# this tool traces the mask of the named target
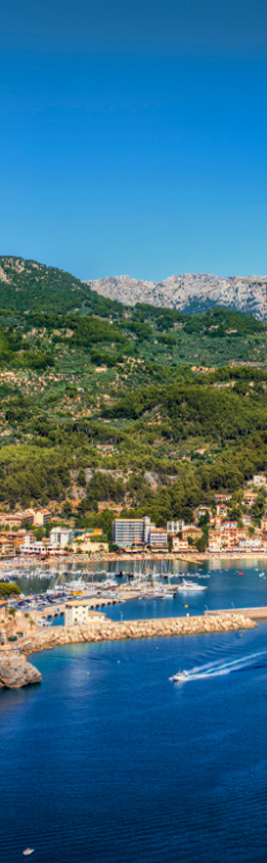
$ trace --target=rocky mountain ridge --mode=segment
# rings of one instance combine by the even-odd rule
[[[126,275],[105,278],[86,282],[102,296],[129,305],[133,306],[137,303],[148,303],[156,306],[173,308],[190,314],[208,310],[214,306],[221,306],[252,314],[260,320],[267,320],[267,275],[259,276],[253,275],[246,277],[233,276],[225,278],[209,274],[185,274],[172,276],[160,282],[140,281]]]

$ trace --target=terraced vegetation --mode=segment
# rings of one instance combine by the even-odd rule
[[[151,515],[158,525],[174,515],[190,518],[193,507],[204,500],[210,501],[215,490],[229,490],[238,496],[239,489],[254,473],[267,468],[267,394],[266,325],[243,313],[215,308],[206,313],[189,316],[176,311],[139,304],[134,307],[127,307],[99,296],[86,285],[64,272],[17,258],[0,258],[0,480],[0,501],[2,507],[28,506],[32,503],[49,504],[66,518],[73,514],[78,525],[102,524],[107,532],[115,511]]]

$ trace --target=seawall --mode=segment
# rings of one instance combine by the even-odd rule
[[[224,612],[213,616],[208,615],[192,617],[168,618],[160,618],[145,620],[136,620],[115,622],[107,619],[101,623],[82,624],[69,627],[52,627],[29,637],[20,643],[20,650],[27,656],[32,653],[68,644],[87,642],[111,641],[129,639],[177,636],[201,633],[215,633],[252,628],[257,624],[248,617],[230,612]]]

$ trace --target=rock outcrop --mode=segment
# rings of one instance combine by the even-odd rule
[[[5,652],[0,654],[0,688],[6,688],[10,689],[17,688],[41,682],[41,672],[26,660],[25,656],[18,651],[10,651],[9,653]]]
[[[126,275],[105,278],[88,282],[92,288],[105,297],[133,306],[138,302],[151,304],[156,306],[174,308],[180,311],[192,313],[204,311],[214,306],[221,306],[252,314],[263,321],[267,320],[267,276],[250,276],[246,277],[232,276],[226,278],[208,274],[185,274],[181,275],[174,275],[160,282],[140,281]]]
[[[71,643],[109,641],[117,640],[187,635],[201,633],[215,633],[236,630],[253,628],[256,624],[245,615],[225,612],[216,614],[192,617],[166,618],[161,618],[146,620],[138,620],[114,622],[109,619],[99,623],[76,625],[69,627],[54,627],[28,637],[21,646],[21,649],[27,656],[32,653]]]

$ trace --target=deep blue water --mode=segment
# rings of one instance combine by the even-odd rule
[[[37,863],[157,863],[233,861],[266,861],[267,751],[267,624],[262,624],[254,630],[238,633],[69,646],[35,655],[32,660],[43,673],[42,686],[0,693],[0,837],[1,863],[15,863],[28,845],[36,849],[31,859]],[[208,582],[208,606],[261,604],[267,602],[266,582],[248,568],[238,581],[235,571],[213,574]],[[243,659],[243,670],[175,685],[168,679],[177,671],[216,662],[219,667],[234,659]],[[131,615],[131,604],[121,605],[125,617]],[[132,618],[143,603],[132,605]],[[245,658],[256,653],[252,666]],[[168,602],[169,613],[174,613],[174,603]],[[166,601],[159,606],[165,614]]]

